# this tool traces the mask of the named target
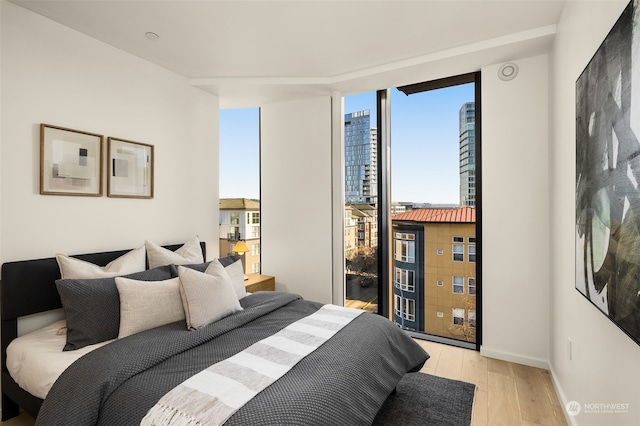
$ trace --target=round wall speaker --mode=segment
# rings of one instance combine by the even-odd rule
[[[519,70],[518,66],[514,63],[505,63],[499,68],[498,73],[499,78],[504,81],[508,81],[514,79],[517,75]]]

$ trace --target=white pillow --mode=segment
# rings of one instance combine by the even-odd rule
[[[115,278],[120,298],[120,325],[118,339],[126,336],[174,322],[185,319],[179,288],[180,284],[179,277],[163,281],[139,281],[121,277]]]
[[[219,261],[213,260],[206,274],[183,266],[178,266],[178,273],[180,281],[180,291],[188,329],[194,330],[221,319],[231,314],[242,310],[229,276]]]
[[[149,269],[152,269],[156,267],[172,264],[178,265],[194,263],[203,263],[204,261],[199,240],[197,236],[195,239],[188,242],[174,252],[149,241],[145,241],[145,245],[149,262]]]
[[[228,274],[230,278],[230,280],[238,299],[244,298],[247,294],[245,285],[244,280],[244,272],[242,262],[241,260],[238,260],[233,263],[225,267],[224,268]],[[207,274],[211,274],[210,269],[213,270],[214,266],[214,262],[211,263],[204,272]],[[217,259],[215,263],[219,263]]]
[[[95,264],[61,254],[56,254],[56,258],[60,269],[62,279],[82,279],[103,278],[129,274],[146,270],[145,260],[145,247],[143,246],[128,252],[114,260],[105,266],[101,267]]]

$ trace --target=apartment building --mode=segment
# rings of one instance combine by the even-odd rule
[[[458,208],[436,208],[418,209],[393,216],[393,319],[400,327],[438,336],[471,342],[476,341],[476,241],[475,208],[468,207]]]
[[[353,216],[354,208],[350,205],[345,206],[344,229],[344,243],[345,257],[349,259],[356,255],[358,247],[358,220]]]
[[[377,247],[378,243],[378,230],[377,209],[375,206],[366,204],[359,204],[357,205],[352,205],[352,217],[357,221],[357,234],[358,246],[363,247]]]
[[[242,257],[245,274],[251,274],[260,273],[260,201],[244,198],[222,198],[219,202],[219,252],[221,256],[233,254]],[[248,251],[244,252],[238,250],[236,246],[239,242],[244,242]]]

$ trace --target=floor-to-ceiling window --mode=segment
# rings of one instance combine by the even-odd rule
[[[378,312],[379,267],[378,262],[378,165],[376,115],[376,92],[368,92],[344,98],[345,201],[344,221],[345,225],[345,258],[346,306]]]
[[[476,73],[453,78],[401,87],[390,91],[390,130],[391,161],[390,176],[392,209],[389,227],[393,243],[392,262],[395,273],[391,274],[393,301],[390,318],[400,326],[410,331],[422,333],[431,338],[469,347],[475,347],[478,341],[478,300],[477,246],[479,178],[477,156],[479,145],[476,110],[479,104],[476,100],[478,83]],[[404,256],[403,243],[415,241],[414,255],[410,257]],[[404,275],[410,273],[413,277],[413,286],[409,288],[404,283]]]
[[[347,270],[346,306],[373,308],[403,328],[430,338],[468,347],[478,347],[480,334],[479,298],[481,285],[479,262],[480,223],[479,122],[479,73],[380,91],[345,97],[345,250]],[[375,248],[362,237],[364,217],[371,217],[376,229]],[[364,216],[360,208],[364,205],[375,206],[375,215]],[[368,285],[375,285],[378,292],[374,307],[372,292],[367,292]],[[367,188],[374,178],[377,186],[375,193]],[[372,284],[363,279],[368,275],[377,277]],[[367,172],[375,169],[377,173],[373,179]],[[367,256],[375,256],[376,261],[367,261]]]
[[[260,240],[261,222],[260,217],[259,120],[259,108],[247,109],[224,109],[220,111],[219,192],[219,202],[220,256],[233,254],[242,258],[245,275],[260,273]]]

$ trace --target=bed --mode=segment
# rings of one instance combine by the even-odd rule
[[[158,424],[168,409],[187,412],[170,402],[183,399],[194,401],[193,395],[175,393],[182,387],[192,392],[205,381],[213,400],[226,402],[221,407],[206,400],[193,408],[195,417],[208,409],[225,425],[275,424],[371,424],[379,409],[405,373],[419,370],[429,356],[422,348],[389,321],[379,316],[303,300],[299,295],[276,292],[258,292],[239,299],[240,309],[207,325],[188,331],[184,320],[170,323],[89,348],[62,372],[43,399],[23,389],[9,372],[7,365],[7,346],[17,338],[17,320],[21,317],[60,308],[62,304],[55,283],[61,277],[56,258],[4,263],[2,267],[1,297],[2,313],[2,420],[10,419],[23,409],[44,425],[61,424]],[[327,322],[332,314],[339,317],[340,325],[325,337],[326,330],[317,329],[318,343],[305,342],[304,349],[278,348],[279,342],[300,338],[299,334]],[[74,256],[98,265],[105,265],[129,251],[123,250]],[[234,370],[240,359],[255,370],[256,356],[263,357],[266,370],[247,378]],[[275,371],[269,356],[282,355],[286,350],[297,354],[286,369]],[[64,324],[59,323],[39,332],[53,334]],[[241,384],[244,379],[251,389],[249,393]],[[203,271],[206,266],[194,266],[193,270]],[[174,251],[182,245],[165,246]]]

